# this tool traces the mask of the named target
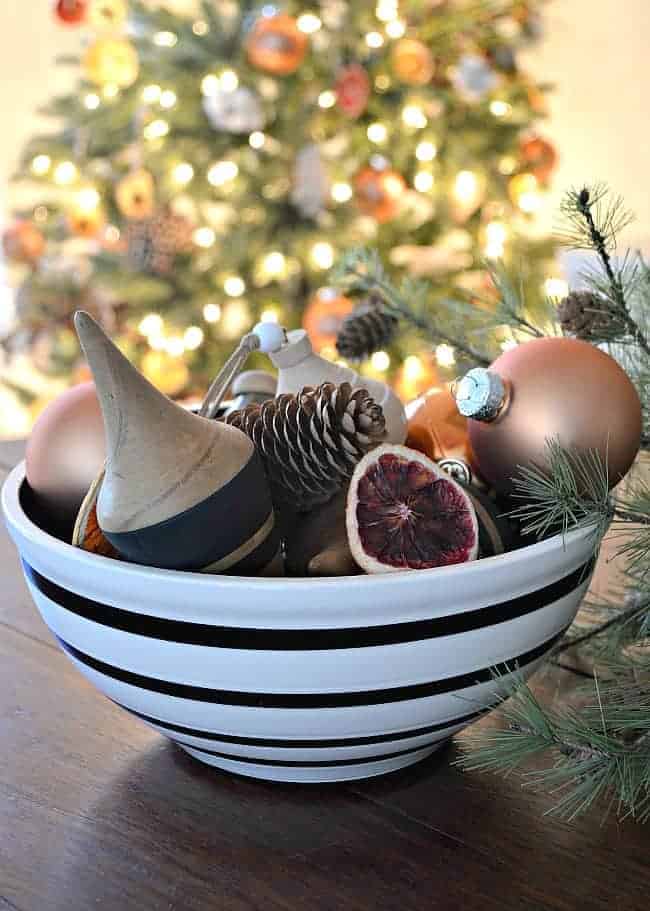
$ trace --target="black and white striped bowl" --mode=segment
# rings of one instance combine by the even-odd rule
[[[385,773],[423,759],[496,702],[493,670],[533,672],[573,619],[591,578],[593,541],[589,531],[579,531],[503,555],[449,568],[375,576],[311,579],[267,579],[214,576],[155,569],[114,561],[78,550],[43,531],[31,518],[22,464],[6,480],[1,497],[8,527],[21,555],[28,585],[41,615],[71,660],[105,695],[203,761],[229,771],[267,779],[308,782],[354,779]]]

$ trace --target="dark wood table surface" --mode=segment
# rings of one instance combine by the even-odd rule
[[[164,911],[295,911],[299,909],[424,911],[430,909],[473,911],[647,910],[650,900],[650,829],[610,818],[603,823],[599,809],[571,824],[546,815],[552,799],[523,789],[519,779],[464,773],[450,764],[458,754],[454,744],[415,767],[364,782],[322,786],[274,784],[233,776],[201,765],[102,697],[70,664],[52,639],[25,590],[14,547],[3,528],[0,532],[0,911],[69,911],[153,909]],[[554,699],[576,683],[573,675],[551,668],[539,674],[535,685]],[[21,443],[0,443],[0,482],[23,453]]]

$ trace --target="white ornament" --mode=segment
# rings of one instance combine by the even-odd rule
[[[483,57],[475,55],[464,55],[459,61],[453,80],[456,89],[470,101],[479,101],[494,88],[498,80],[497,74]]]
[[[328,176],[323,163],[319,147],[312,142],[299,150],[294,163],[293,186],[291,193],[291,201],[300,214],[308,218],[317,218],[324,210],[328,199],[330,186]]]
[[[286,330],[276,322],[261,322],[256,325],[252,331],[258,338],[260,343],[259,350],[264,353],[269,353],[277,351],[285,344],[287,339]]]
[[[241,86],[233,90],[227,90],[220,88],[213,94],[205,96],[203,100],[203,107],[210,124],[214,129],[236,134],[254,132],[263,128],[265,121],[263,110],[257,95],[245,86]]]

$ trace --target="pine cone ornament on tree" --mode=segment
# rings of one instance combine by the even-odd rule
[[[193,226],[184,216],[178,215],[168,210],[163,210],[148,218],[133,220],[128,223],[125,230],[125,237],[129,264],[134,270],[163,275],[171,273],[176,254],[191,252],[193,245],[192,237]]]
[[[261,457],[270,483],[274,504],[279,507],[286,506],[304,512],[331,499],[351,476],[358,461],[385,438],[385,420],[382,409],[364,389],[353,390],[349,382],[339,385],[325,383],[316,388],[306,387],[297,395],[285,394],[260,404],[251,404],[226,416],[226,422],[240,429],[250,437]]]
[[[372,297],[365,300],[344,320],[336,340],[336,350],[342,357],[355,361],[362,360],[390,344],[395,334],[399,320],[384,309],[379,298]]]
[[[573,291],[561,301],[557,308],[557,316],[564,334],[574,336],[580,339],[587,340],[601,336],[607,329],[607,334],[611,334],[611,330],[614,329],[612,316],[608,310],[604,301],[599,300],[597,296],[588,291]]]

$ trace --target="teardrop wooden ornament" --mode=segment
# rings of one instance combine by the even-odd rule
[[[75,327],[93,375],[104,419],[107,457],[105,475],[97,500],[98,523],[105,536],[124,558],[144,565],[216,573],[254,574],[275,559],[280,544],[267,483],[260,460],[250,440],[236,428],[192,414],[159,392],[132,365],[86,312],[75,313]]]

